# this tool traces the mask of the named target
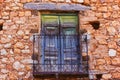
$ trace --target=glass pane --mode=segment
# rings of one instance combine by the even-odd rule
[[[51,26],[47,26],[46,28],[45,26],[45,32],[43,33],[50,35],[52,35],[55,34],[53,35],[58,34],[59,30],[58,31],[58,27]]]
[[[76,28],[63,28],[63,34],[66,35],[75,35],[76,33]]]

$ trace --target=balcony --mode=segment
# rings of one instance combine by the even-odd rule
[[[33,63],[33,75],[36,77],[54,77],[58,76],[58,77],[62,76],[67,77],[67,76],[72,77],[88,77],[88,52],[87,37],[86,35],[82,36],[74,35],[64,35],[60,36],[56,35],[34,35],[33,38],[33,57],[32,55]]]

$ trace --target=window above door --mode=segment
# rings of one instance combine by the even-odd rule
[[[74,35],[78,33],[78,31],[77,31],[79,27],[78,24],[78,18],[77,14],[43,14],[42,17],[42,23],[41,21],[42,25],[42,28],[41,26],[42,31],[41,32],[45,34],[51,34],[49,33],[53,34],[66,35]]]

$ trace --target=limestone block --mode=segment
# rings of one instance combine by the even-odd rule
[[[99,6],[98,11],[104,12],[107,12],[108,11],[107,7],[100,7]]]
[[[20,2],[20,0],[13,0],[16,2]]]
[[[33,0],[27,0],[27,2],[31,2]]]
[[[95,34],[95,38],[99,43],[100,44],[107,44],[107,41],[106,40],[108,37],[104,35],[99,34]]]
[[[113,11],[113,8],[110,6],[108,6],[108,11]]]
[[[0,67],[1,69],[6,67],[6,65],[1,63]]]
[[[72,0],[67,0],[65,1],[70,3],[71,1]]]
[[[18,20],[14,22],[17,24],[24,24],[25,22],[21,20]]]
[[[120,26],[120,22],[115,20],[113,21],[111,21],[113,22],[109,24],[112,26],[113,26],[116,30],[119,24]]]
[[[106,79],[111,79],[112,75],[110,74],[104,74],[103,73],[102,78],[108,80]]]
[[[23,36],[24,35],[24,31],[22,30],[20,30],[16,33],[20,36]]]
[[[22,53],[30,53],[30,50],[28,49],[24,50],[21,50]]]
[[[25,77],[27,79],[30,77],[31,73],[32,72],[28,72]]]
[[[85,1],[83,0],[77,0],[78,3],[83,3]]]
[[[114,27],[107,27],[107,31],[109,32],[109,35],[115,35],[116,31]]]
[[[25,16],[31,16],[31,11],[25,11]]]
[[[1,72],[4,73],[4,74],[9,72],[9,71],[5,69],[1,69]]]
[[[1,74],[0,77],[0,79],[4,80],[9,76],[6,74]]]
[[[2,16],[8,16],[9,14],[9,12],[4,12],[3,11]]]
[[[19,12],[19,16],[24,16],[25,15],[24,11],[20,11],[22,12]]]
[[[29,39],[29,36],[24,36],[23,39]]]
[[[95,13],[96,16],[100,18],[102,18],[103,14],[102,16],[102,13]]]
[[[111,16],[114,18],[118,18],[119,16],[118,12],[113,12]]]
[[[112,77],[118,79],[120,79],[120,73],[116,72],[112,74]]]
[[[111,58],[109,57],[104,57],[104,58],[106,62],[106,64],[111,64]]]
[[[24,75],[25,72],[18,72],[18,75],[21,75],[19,76]]]
[[[7,53],[8,52],[4,49],[1,49],[0,52],[1,55],[6,55]]]
[[[5,20],[0,19],[0,23],[1,25],[4,21]]]
[[[10,43],[8,43],[4,45],[4,48],[11,48],[12,44]]]
[[[97,17],[91,16],[93,17],[89,16],[91,17],[83,17],[82,16],[81,21],[85,22],[84,21],[86,22],[95,21],[97,20]]]
[[[99,46],[95,49],[94,53],[97,54],[102,55],[98,57],[104,57],[108,56],[108,49],[107,45],[97,45]]]
[[[0,4],[1,3],[5,0],[0,0]]]
[[[25,59],[21,61],[23,64],[29,64],[33,63],[33,60],[31,59]]]
[[[16,11],[11,11],[10,14],[11,19],[12,18],[16,16],[18,16],[18,12]]]
[[[105,60],[103,59],[99,59],[95,62],[97,62],[97,65],[101,65],[105,64]]]
[[[109,12],[107,13],[103,13],[103,17],[106,18],[110,17],[111,15],[111,13]]]
[[[3,63],[7,63],[8,62],[8,58],[2,58],[1,61]]]
[[[50,0],[51,1],[54,2],[58,2],[58,0]],[[46,0],[48,1],[49,1],[49,0]]]
[[[98,43],[97,44],[97,40],[93,39],[90,39],[90,44],[89,42],[90,49],[89,47],[90,51],[93,51],[94,52],[97,47]]]
[[[2,19],[7,20],[9,19],[9,16],[3,16]]]
[[[60,2],[65,2],[65,0],[58,0]],[[56,1],[57,1],[57,0],[56,0]]]
[[[117,39],[117,45],[120,46],[120,39]]]
[[[2,44],[0,44],[0,51],[3,47]]]
[[[114,5],[112,6],[113,10],[119,10],[120,9],[118,5]]]
[[[11,8],[14,10],[19,10],[21,8],[17,6],[16,6]]]
[[[83,3],[85,1],[83,0],[72,0],[72,2],[79,3]]]
[[[17,70],[22,69],[25,67],[25,66],[18,61],[17,61],[13,63],[13,68]]]
[[[102,72],[105,72],[106,71],[105,67],[106,67],[105,63],[104,65],[98,65],[97,68],[98,69]]]
[[[17,75],[17,73],[15,72],[9,72],[8,75],[9,75],[9,79],[12,80],[18,80]]]
[[[116,50],[112,49],[109,49],[109,56],[114,57],[112,56],[116,56],[116,52],[117,54]]]
[[[120,58],[116,58],[118,57],[112,59],[112,64],[115,65],[120,65]]]
[[[20,54],[21,52],[21,50],[16,48],[15,50],[14,48],[14,53],[16,54]]]
[[[115,41],[111,41],[109,42],[108,43],[108,47],[110,48],[117,49],[117,45]]]
[[[16,48],[23,49],[24,48],[24,44],[22,42],[18,42],[13,46]]]
[[[32,68],[33,67],[28,65],[25,67],[27,71],[31,70]]]
[[[90,1],[88,0],[84,0],[85,5],[86,4],[90,4]]]
[[[26,1],[28,0],[22,0],[19,2],[24,3],[28,2]]]
[[[97,2],[97,0],[91,0],[91,2]]]
[[[14,62],[15,61],[13,57],[10,57],[9,60],[10,62]]]

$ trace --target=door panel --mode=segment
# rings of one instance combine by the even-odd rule
[[[76,29],[77,27],[77,16],[62,16],[60,17],[61,25],[61,33],[63,36],[62,37],[63,41],[61,45],[62,45],[62,51],[61,51],[64,56],[62,59],[64,64],[70,65],[68,64],[72,65],[77,64],[78,59],[77,61],[78,57],[77,59],[78,55],[77,52],[78,54],[77,49],[77,35],[76,37],[77,33]]]
[[[42,50],[42,62],[45,66],[46,69],[45,70],[47,69],[47,72],[49,69],[49,71],[53,70],[51,71],[57,71],[61,68],[59,67],[63,67],[63,71],[64,70],[68,67],[70,68],[68,71],[72,69],[71,65],[76,65],[78,60],[77,43],[78,43],[77,40],[77,35],[76,37],[77,33],[76,29],[77,27],[77,16],[48,16],[44,15],[46,16],[42,16],[42,31],[44,32],[42,32],[44,36],[41,38],[43,38],[42,45],[43,49]],[[64,66],[58,66],[58,64],[62,64]]]
[[[42,64],[44,64],[44,68],[46,68],[43,70],[48,71],[57,71],[58,69],[58,65],[57,65],[59,61],[59,49],[58,45],[59,47],[58,37],[59,36],[57,36],[59,31],[58,22],[58,16],[42,16],[42,27],[43,39],[42,46],[43,44],[42,56],[43,54],[42,59]]]

